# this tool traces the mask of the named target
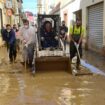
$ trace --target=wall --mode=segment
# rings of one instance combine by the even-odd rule
[[[69,2],[76,1],[74,0],[60,0],[61,2],[61,8],[68,4]]]
[[[0,47],[2,46],[3,42],[2,41],[1,33],[0,33]],[[2,11],[3,7],[2,4],[3,2],[0,0],[0,8]],[[1,25],[2,25],[1,18],[0,18],[0,29],[1,29]],[[0,14],[1,15],[1,14]],[[1,17],[1,16],[0,17]],[[3,17],[2,17],[3,18]]]
[[[0,2],[0,7],[2,10],[2,19],[3,25],[6,24],[8,19],[7,20],[6,11],[4,8],[4,6],[3,2]]]
[[[65,7],[62,6],[61,9],[61,20],[64,20],[64,16],[65,10],[67,12],[68,16],[68,18],[67,22],[68,20],[67,25],[69,28],[71,21],[75,19],[73,12],[74,12],[80,9],[80,1],[79,0],[76,2],[77,1],[72,2]],[[62,5],[62,2],[61,3]]]
[[[62,0],[52,0],[54,1],[49,0],[49,4],[48,2],[49,8],[49,12],[47,13],[52,14],[60,14],[60,12],[59,11],[55,11],[59,9],[57,8],[61,8],[59,6],[61,5],[59,5],[61,1]],[[51,7],[52,7],[52,8],[51,9]]]
[[[103,17],[104,21],[104,25],[103,34],[104,35],[103,38],[103,45],[105,50],[105,0],[104,2],[104,16],[103,14],[104,18]]]
[[[42,0],[42,13],[48,14],[50,9],[50,5],[53,3],[49,0]]]
[[[3,3],[0,3],[0,27],[1,29],[2,21],[1,23],[2,15],[2,5],[1,4]]]

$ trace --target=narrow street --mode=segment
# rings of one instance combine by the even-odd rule
[[[105,101],[105,95],[104,91],[105,89],[105,85],[103,81],[105,80],[105,77],[100,75],[92,74],[94,75],[84,75],[75,77],[68,73],[64,71],[37,71],[35,77],[32,76],[28,70],[26,71],[25,71],[23,66],[21,66],[19,59],[17,59],[17,63],[10,65],[12,64],[9,64],[6,54],[7,56],[6,50],[5,48],[1,48],[0,51],[0,57],[1,61],[0,68],[0,105],[104,105]]]
[[[30,0],[0,0],[0,105],[105,105],[105,50],[105,0]],[[87,52],[84,48],[88,49]]]

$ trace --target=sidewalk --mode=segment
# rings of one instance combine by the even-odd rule
[[[84,51],[83,54],[83,59],[88,63],[96,67],[104,72],[105,72],[105,57],[101,55],[98,54],[98,53],[91,51]]]

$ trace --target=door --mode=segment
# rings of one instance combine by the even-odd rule
[[[97,50],[101,49],[103,45],[103,6],[104,8],[103,3],[99,3],[99,4],[94,5],[88,8],[88,42],[89,48]]]

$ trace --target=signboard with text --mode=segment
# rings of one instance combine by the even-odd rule
[[[8,16],[12,16],[12,10],[11,9],[7,9],[7,14]]]

